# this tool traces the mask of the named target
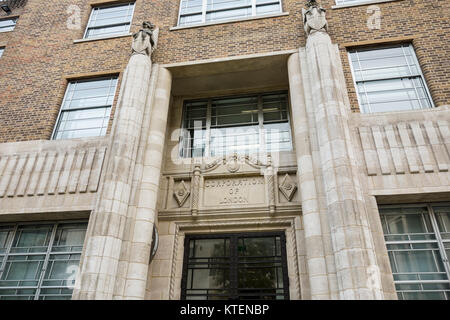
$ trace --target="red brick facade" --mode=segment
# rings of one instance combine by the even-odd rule
[[[130,36],[126,37],[75,43],[74,40],[82,39],[92,6],[101,3],[114,3],[119,1],[65,0],[51,1],[29,0],[24,9],[15,9],[10,16],[20,16],[13,32],[0,33],[0,47],[6,48],[0,62],[0,143],[42,139],[49,139],[53,130],[68,80],[75,78],[121,72],[127,63],[130,51]],[[341,54],[353,111],[357,111],[358,105],[345,46],[394,41],[412,41],[429,88],[436,106],[446,105],[450,99],[450,60],[447,55],[450,50],[448,27],[449,8],[443,0],[400,0],[376,4],[381,8],[381,30],[371,30],[367,27],[368,5],[333,9],[335,0],[321,0],[321,5],[327,9],[330,37],[341,46]],[[158,47],[154,54],[154,61],[162,64],[295,49],[306,44],[301,12],[306,1],[282,0],[283,11],[290,14],[276,17],[191,28],[171,30],[177,23],[180,0],[137,0],[131,31],[138,31],[143,20],[149,20],[160,28]],[[66,11],[70,5],[78,5],[81,10],[81,29],[71,30],[67,28],[67,20],[71,14]],[[6,14],[2,12],[0,18],[5,18]]]

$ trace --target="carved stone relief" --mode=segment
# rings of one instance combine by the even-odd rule
[[[286,199],[290,202],[293,198],[297,189],[297,184],[292,180],[290,176],[286,173],[281,182],[279,185],[279,189]]]
[[[190,192],[183,180],[182,179],[175,188],[173,194],[177,202],[179,207],[182,207],[188,198],[190,194]]]

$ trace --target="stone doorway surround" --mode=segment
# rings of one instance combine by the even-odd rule
[[[306,272],[299,262],[299,253],[304,252],[299,247],[302,235],[302,230],[296,229],[301,223],[299,216],[288,218],[269,218],[251,219],[228,221],[208,221],[192,222],[188,223],[184,222],[173,222],[174,234],[173,247],[170,276],[170,285],[168,289],[168,297],[171,301],[180,299],[184,250],[184,239],[186,234],[216,234],[225,233],[258,232],[281,231],[285,233],[286,239],[286,251],[288,270],[290,300],[308,299],[307,294],[307,290],[302,290],[302,283],[308,282]],[[155,289],[150,286],[150,292]]]

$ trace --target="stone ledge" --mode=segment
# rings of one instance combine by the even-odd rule
[[[95,37],[91,38],[74,40],[73,42],[76,43],[92,42],[93,41],[106,40],[120,38],[125,37],[132,36],[132,33],[129,33],[125,34],[113,36],[101,37]]]

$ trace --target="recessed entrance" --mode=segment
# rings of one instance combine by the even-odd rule
[[[192,300],[216,300],[239,299],[289,299],[289,285],[287,268],[285,235],[281,232],[274,233],[249,233],[206,235],[185,235],[185,245],[181,299]]]

